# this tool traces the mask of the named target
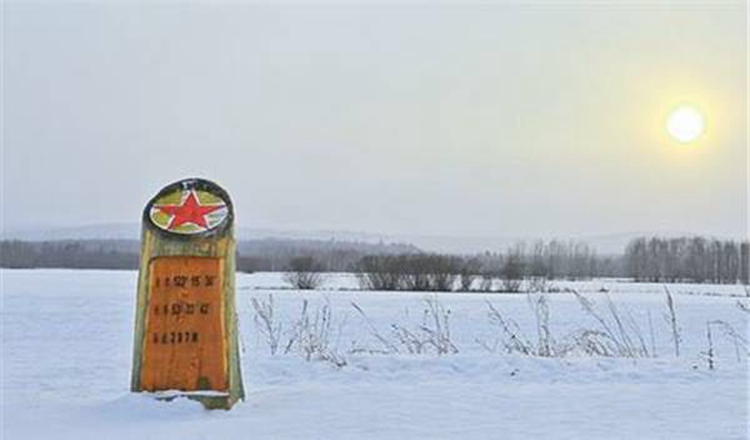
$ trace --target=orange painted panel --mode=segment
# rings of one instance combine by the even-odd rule
[[[141,375],[141,386],[143,390],[152,391],[175,389],[185,391],[206,390],[226,391],[228,387],[222,285],[223,261],[219,258],[189,257],[159,257],[150,262],[150,279]]]

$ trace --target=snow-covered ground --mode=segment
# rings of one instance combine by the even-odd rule
[[[608,296],[626,322],[626,334],[644,336],[643,344],[654,357],[625,358],[591,357],[574,350],[560,359],[506,353],[499,343],[503,331],[488,318],[488,300],[506,319],[518,322],[518,333],[537,345],[537,320],[526,295],[447,293],[443,294],[358,292],[354,277],[340,274],[328,280],[325,291],[305,292],[278,289],[283,285],[278,274],[238,274],[237,282],[246,398],[230,411],[206,411],[198,403],[182,400],[166,403],[129,393],[136,272],[47,270],[4,270],[2,276],[2,371],[0,437],[4,439],[87,439],[402,438],[636,438],[717,439],[748,438],[748,382],[747,353],[725,330],[730,327],[747,340],[749,314],[737,305],[750,303],[740,286],[671,285],[681,337],[680,357],[676,359],[663,286],[607,280],[555,284],[561,288],[574,288],[595,303],[595,310],[612,325]],[[269,343],[256,324],[252,299],[266,301],[273,294],[275,319],[280,325],[282,346],[294,332],[305,299],[312,319],[327,306],[332,311],[326,351],[346,366],[338,367],[328,360],[305,360],[295,347],[287,354],[270,355]],[[398,340],[391,325],[419,336],[428,299],[441,306],[450,321],[450,341],[459,353],[437,356],[433,350],[413,355]],[[601,328],[595,318],[584,310],[573,293],[548,294],[549,330],[556,347],[570,344],[576,331]],[[708,370],[706,322],[719,320],[729,325],[712,324],[715,369]],[[390,346],[399,352],[379,354]]]

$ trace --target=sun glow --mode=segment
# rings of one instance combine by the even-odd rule
[[[689,143],[699,138],[705,132],[705,123],[703,115],[693,105],[681,105],[671,112],[667,120],[666,128],[671,137],[681,143]]]

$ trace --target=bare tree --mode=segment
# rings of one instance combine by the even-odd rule
[[[625,251],[625,260],[627,264],[627,275],[638,281],[663,282],[681,282],[740,283],[747,284],[750,267],[748,260],[748,241],[739,242],[698,237],[665,238],[653,237],[649,238],[641,237],[630,242]]]
[[[501,270],[502,290],[505,292],[514,293],[519,292],[522,284],[524,265],[520,255],[516,253],[510,253],[507,257],[504,265]]]
[[[493,287],[495,276],[493,272],[487,270],[482,272],[481,276],[481,280],[479,290],[482,292],[493,292]]]
[[[473,258],[463,262],[460,267],[459,278],[460,290],[465,292],[471,290],[474,283],[478,276],[480,269],[480,265],[477,259]]]

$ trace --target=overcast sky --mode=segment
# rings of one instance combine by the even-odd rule
[[[184,177],[203,176],[223,185],[234,199],[240,226],[282,229],[335,229],[407,234],[564,236],[639,231],[682,231],[744,237],[747,225],[747,154],[746,9],[745,1],[655,5],[643,1],[605,6],[585,1],[543,5],[449,6],[376,6],[122,5],[5,5],[2,24],[3,58],[2,216],[6,230],[29,226],[59,227],[116,222],[139,222],[143,206],[162,186]],[[693,102],[706,116],[707,134],[695,144],[681,145],[667,137],[663,124],[670,110],[682,102]]]

